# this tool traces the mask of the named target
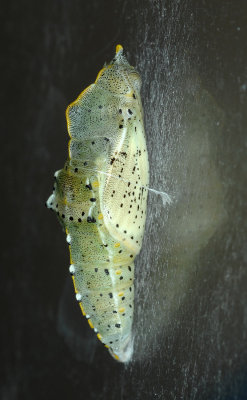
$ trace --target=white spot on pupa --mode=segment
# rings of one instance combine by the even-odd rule
[[[71,236],[69,233],[66,238],[67,243],[69,243],[70,245],[71,241]]]
[[[81,301],[82,297],[80,293],[76,293],[76,299],[77,301]]]
[[[74,264],[71,264],[69,268],[69,272],[72,274],[76,273],[75,272],[75,268]]]
[[[51,208],[51,203],[55,202],[54,201],[54,194],[50,195],[50,196],[47,201],[46,203],[48,208]]]
[[[57,171],[54,173],[54,177],[57,178],[59,171]]]
[[[94,328],[94,332],[97,333],[98,332],[97,328]]]
[[[88,320],[90,317],[90,315],[87,314],[86,317]]]

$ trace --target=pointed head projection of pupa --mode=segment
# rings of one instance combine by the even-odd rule
[[[134,68],[128,62],[123,52],[123,47],[120,45],[116,45],[116,52],[115,56],[112,61],[101,70],[98,75],[96,79],[95,83],[97,83],[98,87],[108,91],[117,95],[128,95],[132,96],[135,91],[139,93],[141,86],[141,80],[139,75]]]

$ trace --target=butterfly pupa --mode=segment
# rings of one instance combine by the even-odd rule
[[[124,55],[122,45],[117,45],[114,59],[100,71],[95,82],[85,89],[73,103],[68,106],[66,113],[68,131],[70,138],[68,148],[69,155],[64,167],[55,173],[54,191],[47,201],[47,207],[55,211],[66,233],[69,246],[71,263],[69,270],[72,276],[77,301],[90,326],[109,350],[113,358],[125,363],[131,359],[133,349],[132,328],[134,305],[134,260],[141,248],[146,216],[147,192],[146,188],[149,182],[148,159],[143,121],[143,113],[140,95],[141,80],[139,75],[129,63]]]

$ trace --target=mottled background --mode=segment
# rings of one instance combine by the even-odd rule
[[[2,186],[1,199],[5,202],[2,207],[1,294],[1,354],[0,395],[3,400],[95,399],[100,400],[148,400],[159,399],[238,400],[247,399],[247,174],[247,0],[41,0],[10,0],[1,4],[1,78]],[[64,235],[54,215],[44,208],[44,204],[52,189],[54,171],[62,167],[66,158],[68,137],[66,133],[65,108],[95,77],[105,61],[111,61],[117,43],[123,45],[130,63],[138,68],[143,80],[142,94],[151,171],[151,187],[168,193],[172,199],[172,205],[166,205],[162,196],[150,193],[146,233],[142,252],[138,258],[136,271],[135,348],[133,362],[125,366],[113,360],[89,327],[74,299],[72,283],[68,273],[69,257]]]

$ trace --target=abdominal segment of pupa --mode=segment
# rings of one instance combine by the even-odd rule
[[[73,103],[69,105],[66,111],[68,131],[70,138],[68,149],[69,155],[64,167],[55,173],[54,191],[47,201],[47,207],[55,211],[66,232],[70,251],[71,264],[69,268],[74,284],[76,299],[91,328],[95,331],[100,341],[104,343],[114,358],[124,363],[131,359],[133,349],[132,328],[134,305],[134,260],[141,248],[146,216],[147,192],[146,188],[149,180],[147,151],[143,121],[143,113],[140,95],[141,80],[139,75],[129,63],[124,55],[122,45],[117,45],[115,58],[99,72],[95,82],[85,89]]]

